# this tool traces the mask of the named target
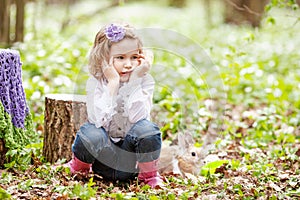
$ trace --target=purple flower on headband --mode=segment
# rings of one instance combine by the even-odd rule
[[[117,42],[123,39],[125,35],[125,29],[121,26],[116,25],[112,24],[110,26],[106,27],[105,32],[106,37],[113,42]]]

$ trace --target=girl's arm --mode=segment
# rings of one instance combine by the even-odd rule
[[[105,76],[108,82],[107,86],[110,92],[110,94],[113,98],[114,97],[117,95],[119,86],[120,77],[119,75],[113,66],[113,57],[111,57],[108,64],[104,59],[103,64],[102,62],[104,76]]]
[[[104,81],[100,81],[93,77],[91,77],[87,82],[86,90],[87,94],[87,100],[86,104],[87,108],[88,120],[89,122],[94,124],[98,128],[103,126],[104,128],[108,127],[110,121],[111,121],[112,117],[115,113],[114,109],[117,105],[115,101],[114,95],[111,94],[111,88],[109,88],[109,84],[105,84]]]
[[[97,128],[102,127],[107,128],[113,116],[116,112],[114,109],[117,105],[115,100],[118,92],[119,86],[119,82],[120,78],[119,75],[113,66],[113,57],[111,57],[108,64],[104,59],[102,66],[103,73],[107,81],[108,82],[100,81],[94,78],[90,78],[87,83],[87,105],[88,119],[90,122],[95,124]]]

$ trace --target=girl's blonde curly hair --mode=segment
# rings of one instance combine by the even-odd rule
[[[104,61],[108,62],[109,58],[110,50],[111,47],[114,42],[113,42],[106,37],[105,31],[107,26],[105,26],[100,29],[100,31],[96,34],[95,38],[94,43],[89,55],[89,63],[88,67],[89,71],[95,78],[99,80],[103,78],[103,74],[102,67]],[[142,42],[141,40],[135,32],[133,27],[127,24],[118,24],[118,26],[122,26],[125,30],[125,35],[123,39],[136,39],[138,42],[138,48],[140,49],[140,53],[142,53]]]

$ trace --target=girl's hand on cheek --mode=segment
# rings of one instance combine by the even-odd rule
[[[105,60],[102,65],[103,67],[103,73],[106,78],[108,82],[115,82],[119,83],[120,77],[118,73],[114,67],[113,64],[113,57],[111,57],[109,61],[109,65]]]
[[[151,66],[153,64],[154,56],[152,51],[148,50],[144,50],[144,56],[145,60],[147,60],[150,64]]]
[[[130,81],[133,80],[134,80],[143,76],[150,70],[151,65],[153,61],[153,56],[152,52],[150,52],[151,54],[149,55],[148,51],[145,55],[141,54],[139,59],[139,63],[141,63],[135,68],[130,77]]]

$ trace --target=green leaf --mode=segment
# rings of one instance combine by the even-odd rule
[[[5,190],[1,187],[0,188],[0,199],[7,200],[5,199],[10,199],[11,198],[11,194],[10,194]]]
[[[231,168],[234,170],[238,169],[238,168],[240,165],[240,160],[236,160],[235,159],[231,160],[230,164],[231,162]]]
[[[152,197],[151,195],[149,199],[152,200],[156,200],[160,199],[156,196],[152,195]]]
[[[269,23],[273,25],[275,25],[276,21],[273,17],[269,16],[266,21],[268,22],[266,23]]]
[[[146,184],[140,189],[143,191],[147,191],[152,188],[151,187],[151,186],[147,184]]]
[[[265,11],[267,12],[271,10],[272,6],[271,4],[267,4],[265,7]]]
[[[167,197],[168,200],[175,200],[176,198],[177,197],[173,194],[168,194]]]
[[[123,200],[124,199],[124,195],[120,193],[117,193],[115,198],[117,199],[115,200]]]
[[[214,174],[217,168],[221,167],[224,164],[228,163],[228,160],[218,160],[216,161],[210,162],[203,166],[201,170],[201,174],[204,176],[208,176]]]

